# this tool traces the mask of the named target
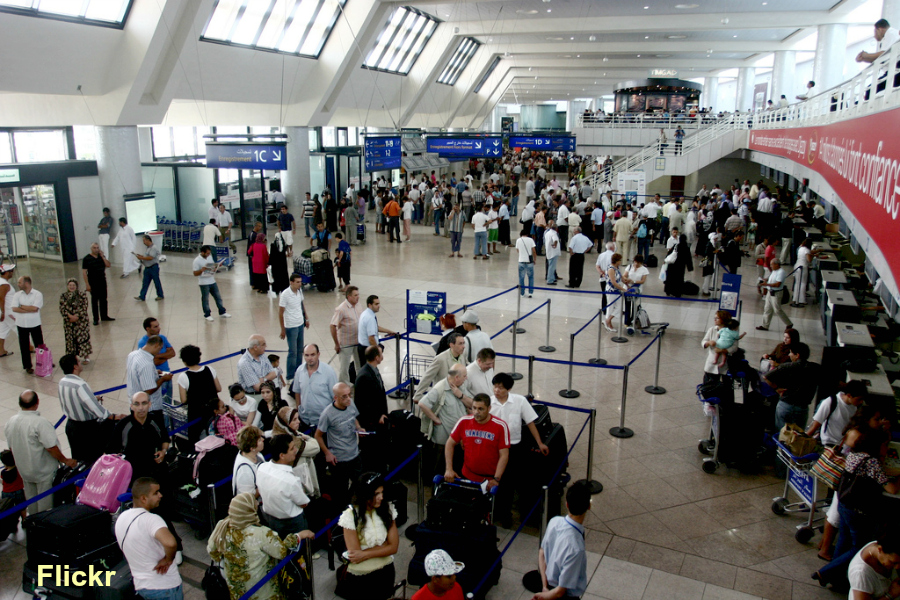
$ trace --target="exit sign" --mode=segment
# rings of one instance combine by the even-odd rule
[[[674,78],[678,76],[678,71],[674,69],[651,69],[649,73],[649,78]]]

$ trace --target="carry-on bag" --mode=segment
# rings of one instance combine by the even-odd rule
[[[78,503],[99,509],[114,512],[118,510],[120,503],[117,497],[128,490],[133,474],[132,465],[120,455],[104,454],[94,464],[78,497]]]

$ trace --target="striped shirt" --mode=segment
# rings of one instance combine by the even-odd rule
[[[136,393],[156,388],[159,377],[153,355],[142,349],[138,349],[129,353],[126,364],[127,390],[129,401]],[[156,389],[156,391],[150,394],[151,410],[163,410],[162,389]]]
[[[336,308],[330,324],[336,327],[339,345],[343,348],[358,345],[358,333],[359,319],[363,309],[359,301],[355,306],[351,306],[349,302],[345,300]]]
[[[103,420],[109,417],[109,411],[100,404],[88,384],[81,378],[73,374],[67,374],[59,381],[58,394],[63,412],[70,420],[81,422],[95,420]]]
[[[260,383],[260,379],[265,377],[275,370],[267,359],[264,360],[264,354],[257,360],[252,356],[249,351],[245,351],[241,356],[238,363],[238,381],[246,393],[251,394],[259,393],[253,388]]]

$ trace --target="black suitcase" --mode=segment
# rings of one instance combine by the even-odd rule
[[[464,532],[449,532],[432,530],[426,526],[418,525],[415,544],[416,552],[409,565],[407,580],[410,584],[422,586],[430,580],[424,569],[424,560],[428,553],[436,549],[441,549],[447,552],[454,561],[464,562],[467,567],[457,575],[457,579],[465,594],[471,593],[496,562],[496,566],[475,598],[483,598],[493,585],[498,583],[502,569],[502,562],[498,548],[497,530],[495,526],[483,526],[475,530]]]
[[[654,268],[658,267],[658,256],[651,254],[645,257],[645,263],[648,268]]]
[[[534,423],[541,438],[545,443],[552,433],[554,426],[551,421],[548,407],[541,404],[533,404],[532,407],[537,414],[537,418]],[[536,450],[537,446],[527,426],[522,426],[522,441],[528,449]]]
[[[226,444],[207,453],[199,462],[197,482],[203,491],[200,500],[207,503],[204,507],[208,506],[207,486],[218,482],[231,476],[235,459],[239,452],[238,448],[229,444]],[[230,482],[215,488],[216,500],[216,522],[227,516],[230,503],[233,498],[232,487]]]
[[[682,295],[687,295],[691,296],[700,294],[700,289],[697,284],[690,281],[684,281],[682,288]]]
[[[450,483],[440,482],[436,487],[434,494],[426,506],[426,517],[425,522],[430,529],[462,532],[480,528],[486,523],[491,512],[491,497],[482,492],[480,486],[458,482]]]
[[[84,473],[88,470],[89,466],[85,463],[79,461],[75,467],[70,467],[63,465],[59,466],[53,480],[53,488],[64,482],[81,477],[85,477]],[[75,484],[71,484],[53,493],[53,504],[55,507],[64,504],[74,504],[76,499],[78,490]]]
[[[388,414],[388,423],[390,431],[390,442],[388,454],[388,459],[390,470],[395,469],[414,452],[419,444],[423,445],[423,452],[426,448],[426,441],[421,431],[421,419],[407,410],[394,410]],[[409,462],[398,474],[399,477],[409,480],[416,480],[418,464],[417,459]]]
[[[127,561],[123,560],[112,569],[116,572],[110,579],[110,585],[97,588],[95,588],[95,600],[133,600],[137,598],[132,576]]]
[[[329,292],[335,289],[336,285],[332,262],[329,260],[324,260],[313,264],[313,281],[319,292]]]
[[[89,506],[68,504],[26,517],[24,525],[27,536],[26,550],[28,563],[34,567],[44,564],[67,564],[74,569],[88,566],[102,560],[109,566],[117,563],[123,558],[115,539],[110,513]]]
[[[123,560],[109,569],[100,568],[104,571],[110,570],[116,572],[109,579],[108,587],[105,571],[101,576],[101,586],[66,586],[56,585],[56,570],[49,578],[45,576],[42,582],[39,578],[39,572],[27,563],[23,569],[22,588],[25,593],[34,595],[35,589],[39,587],[44,590],[40,597],[50,600],[133,600],[137,598],[131,573],[127,561]]]

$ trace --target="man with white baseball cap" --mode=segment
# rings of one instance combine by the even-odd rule
[[[476,359],[481,349],[486,348],[494,349],[493,348],[490,338],[484,331],[477,327],[479,320],[479,316],[475,311],[467,310],[462,317],[462,325],[466,331],[465,338],[465,349],[463,353],[463,357],[466,365],[473,363]]]
[[[429,553],[424,560],[424,565],[426,573],[432,580],[421,588],[417,593],[413,595],[412,600],[435,600],[439,598],[446,600],[463,600],[464,596],[460,584],[456,582],[456,574],[463,570],[465,566],[462,562],[455,562],[445,550],[437,549]]]

